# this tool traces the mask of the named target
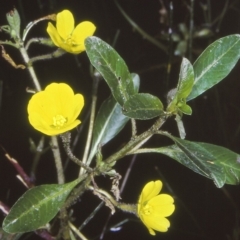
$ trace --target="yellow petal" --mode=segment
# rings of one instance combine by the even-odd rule
[[[153,212],[152,214],[157,217],[165,217],[169,216],[174,212],[175,208],[174,203],[173,205],[174,200],[170,195],[166,194],[161,194],[157,196],[156,196],[150,200],[149,199],[148,205],[149,205],[153,208]]]
[[[58,32],[61,37],[65,40],[71,35],[74,29],[74,19],[72,13],[68,10],[63,10],[63,11],[57,14],[56,21],[56,27]]]
[[[63,83],[52,83],[46,87],[45,92],[52,96],[54,98],[54,102],[53,104],[57,110],[58,111],[57,114],[60,114],[67,118],[69,118],[74,107],[73,105],[74,103],[74,93],[72,89],[67,84]]]
[[[47,135],[49,135],[49,131],[50,127],[49,123],[45,122],[41,115],[35,112],[28,116],[28,117],[30,124],[37,130]]]
[[[58,47],[60,47],[60,46],[63,41],[58,33],[56,28],[54,27],[52,23],[49,22],[48,24],[47,31],[50,37],[54,44]]]
[[[168,219],[164,218],[160,218],[154,217],[151,215],[144,215],[143,219],[143,223],[147,226],[148,229],[152,229],[160,232],[166,232],[170,226],[170,221],[169,223]]]
[[[71,45],[63,42],[61,42],[60,47],[61,48],[67,52],[75,54],[77,54],[75,50],[73,49]]]
[[[144,204],[159,193],[162,187],[162,182],[159,180],[155,181],[152,181],[146,184],[143,189],[139,200],[139,203]]]
[[[28,107],[28,114],[30,115],[34,113],[39,113],[37,114],[41,115],[41,119],[45,122],[51,124],[53,116],[57,114],[57,111],[55,106],[54,105],[54,100],[51,95],[47,94],[46,92],[42,91],[43,92],[39,92],[33,95],[29,102]]]
[[[148,205],[152,206],[153,210],[153,213],[158,215],[161,216],[165,217],[169,216],[174,212],[175,208],[174,203],[173,205],[174,200],[170,195],[166,194],[161,194],[155,197],[150,200],[149,199]]]
[[[148,228],[150,234],[154,236],[157,234],[152,230],[154,229]]]
[[[96,29],[95,25],[92,23],[88,21],[84,21],[77,25],[77,26],[74,30],[72,34],[72,41],[77,45],[75,49],[77,51],[84,51],[85,49],[85,47],[84,42],[86,38],[93,35]]]
[[[70,118],[71,119],[75,120],[79,115],[82,110],[82,109],[84,105],[84,99],[82,95],[80,94],[76,94],[74,97],[73,105],[71,113],[69,113],[69,122],[70,120],[71,122]]]

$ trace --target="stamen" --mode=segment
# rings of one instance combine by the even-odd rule
[[[152,212],[152,206],[148,205],[147,205],[143,207],[143,213],[146,215],[150,215]]]
[[[67,118],[66,118],[61,115],[57,115],[53,117],[53,127],[58,128],[56,129],[60,129],[67,121]]]

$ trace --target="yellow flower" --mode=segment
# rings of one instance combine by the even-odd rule
[[[96,28],[94,24],[88,21],[84,21],[79,24],[74,29],[74,19],[72,13],[68,10],[64,10],[56,15],[56,28],[49,22],[48,24],[47,31],[50,36],[51,39],[56,46],[61,48],[70,53],[77,54],[78,54],[85,50],[84,41],[87,37],[92,36],[95,31]]]
[[[74,93],[70,86],[64,83],[52,83],[46,87],[44,91],[41,91],[34,94],[30,100],[27,108],[29,121],[32,126],[39,131],[47,135],[52,136],[60,134],[68,131],[74,128],[82,122],[76,119],[80,113],[84,105],[84,97],[80,94],[74,94]]]
[[[138,214],[141,220],[145,225],[148,229],[151,235],[155,235],[155,234],[154,230],[162,232],[166,232],[170,226],[170,222],[165,218],[169,216],[174,212],[175,208],[174,203],[173,205],[174,200],[170,195],[166,194],[158,194],[161,190],[162,186],[162,182],[159,180],[155,181],[152,181],[146,184],[143,189],[138,202]]]

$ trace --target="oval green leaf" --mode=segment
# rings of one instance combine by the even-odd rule
[[[70,183],[64,184],[58,185],[60,184],[43,185],[32,188],[25,192],[12,207],[9,213],[6,217],[3,222],[3,230],[9,233],[18,233],[29,232],[37,229],[44,226],[46,224],[55,216],[60,209],[64,203],[71,190],[80,182],[80,178]]]
[[[236,64],[240,56],[240,35],[238,34],[222,37],[207,47],[204,51],[198,58],[193,65],[195,77],[194,81],[194,85],[192,91],[186,100],[188,101],[195,98],[218,83],[226,77],[230,72]]]
[[[145,93],[139,93],[132,96],[130,96],[129,100],[124,104],[123,109],[123,114],[131,118],[143,120],[151,119],[160,115],[163,113],[163,105],[159,99],[155,96]]]
[[[240,155],[230,150],[223,147],[211,144],[198,142],[193,142],[180,139],[167,134],[165,134],[175,142],[175,145],[159,148],[153,151],[164,154],[174,159],[185,166],[189,168],[195,172],[213,180],[217,187],[222,187],[225,183],[228,184],[236,185],[240,183]]]
[[[108,44],[100,39],[96,37],[88,37],[85,41],[86,52],[92,65],[98,70],[105,80],[110,88],[112,94],[116,100],[121,106],[128,100],[130,95],[136,94],[134,87],[132,77],[130,73],[126,64],[119,54]]]

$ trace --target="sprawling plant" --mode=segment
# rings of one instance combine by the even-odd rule
[[[93,36],[96,28],[94,24],[88,21],[84,21],[75,27],[74,18],[70,11],[64,10],[56,15],[50,15],[29,23],[24,30],[20,32],[20,17],[16,9],[7,14],[8,25],[1,26],[1,30],[9,34],[10,40],[0,41],[3,57],[15,68],[28,69],[34,87],[26,109],[22,114],[28,114],[29,123],[40,133],[51,139],[51,146],[57,171],[58,183],[35,186],[31,179],[24,171],[16,160],[8,156],[18,171],[19,177],[28,189],[8,211],[7,204],[1,203],[1,208],[6,216],[2,225],[5,237],[12,236],[16,239],[23,233],[32,231],[46,239],[53,239],[51,231],[52,219],[59,217],[60,224],[55,239],[74,239],[78,236],[82,239],[88,239],[74,225],[74,219],[69,217],[70,208],[85,191],[89,190],[103,201],[113,214],[116,208],[136,215],[148,229],[151,235],[155,235],[156,231],[165,232],[169,229],[171,217],[175,209],[174,198],[168,194],[160,193],[162,186],[162,181],[154,179],[146,184],[136,198],[136,204],[126,204],[120,196],[119,184],[121,177],[116,168],[116,163],[128,155],[157,153],[165,155],[201,175],[212,180],[219,189],[226,184],[239,185],[240,177],[240,155],[224,147],[202,142],[196,142],[185,140],[186,136],[182,118],[184,114],[191,115],[192,111],[190,106],[191,100],[196,98],[225,78],[232,71],[240,56],[240,35],[236,34],[220,38],[208,46],[193,64],[186,57],[182,58],[177,86],[167,93],[168,102],[165,106],[158,97],[146,92],[139,92],[140,80],[138,75],[130,72],[124,60],[113,47],[97,36]],[[34,62],[41,60],[52,59],[60,57],[64,54],[78,54],[85,51],[92,67],[92,75],[94,90],[93,97],[77,93],[62,79],[54,79],[42,91],[41,82],[34,71]],[[82,160],[74,154],[71,147],[71,130],[76,128],[84,117],[82,111],[86,99],[92,100],[88,134],[85,149]],[[107,143],[117,136],[129,121],[131,124],[132,133],[128,142],[124,143],[120,142],[114,153],[109,156],[102,155],[102,149],[107,147]],[[58,144],[62,145],[69,159],[73,161],[79,172],[74,181],[66,183]],[[96,115],[96,91],[99,80],[103,79],[110,90],[111,96],[104,101]],[[31,58],[28,54],[28,47],[35,42],[56,48],[56,52]],[[37,38],[26,41],[29,31],[40,21],[47,20],[46,31],[50,38]],[[160,135],[172,141],[171,146],[143,147],[153,135]],[[4,49],[7,44],[19,50],[24,60],[23,64],[17,65]],[[175,118],[180,137],[175,136],[162,128],[163,124],[171,118]],[[150,119],[154,120],[149,128],[139,134],[137,130],[137,120],[145,121]],[[111,190],[98,188],[98,177],[103,175],[111,182]],[[49,21],[56,21],[56,26]],[[81,144],[85,143],[83,138]],[[84,207],[79,204],[79,208]]]

